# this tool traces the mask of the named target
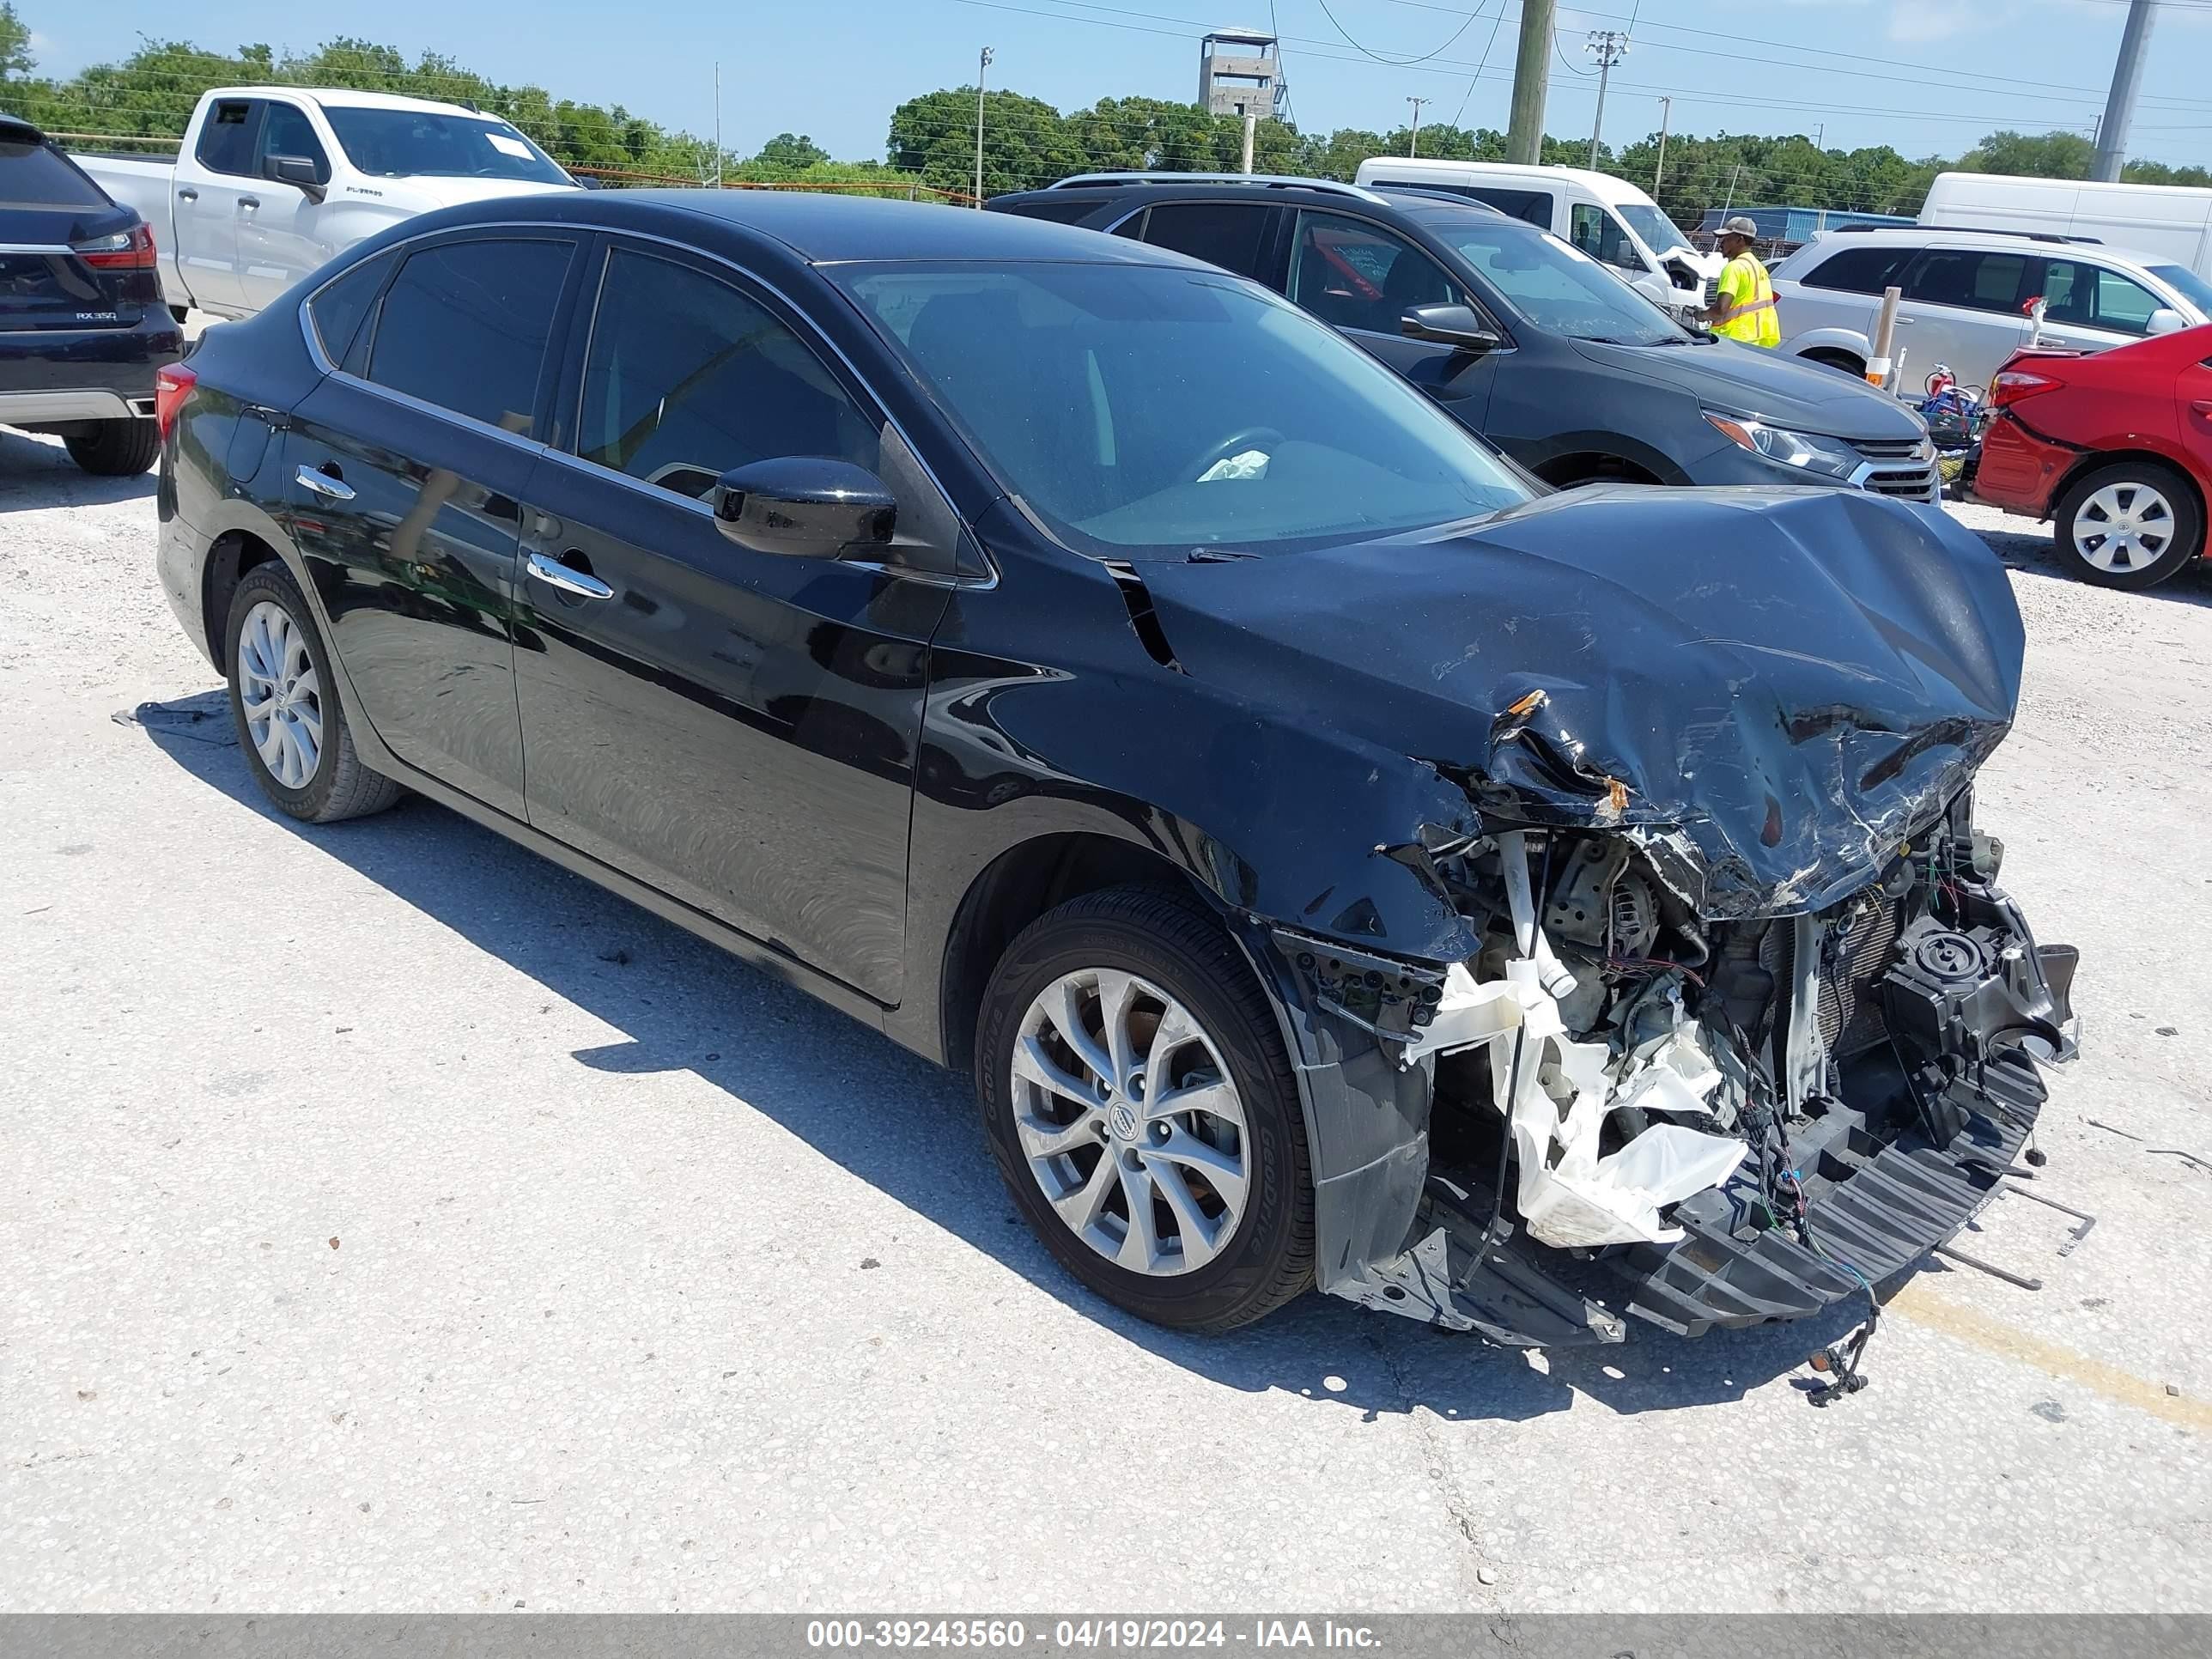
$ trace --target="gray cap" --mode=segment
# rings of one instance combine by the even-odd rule
[[[1744,216],[1736,216],[1727,220],[1720,228],[1719,235],[1735,234],[1756,240],[1759,234],[1758,228],[1753,220]]]

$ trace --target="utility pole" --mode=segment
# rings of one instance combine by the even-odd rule
[[[715,188],[720,188],[723,182],[723,151],[720,115],[720,85],[719,59],[714,64],[714,181]]]
[[[2092,175],[2093,179],[2112,183],[2119,179],[2125,157],[2130,125],[2143,69],[2143,61],[2153,21],[2154,0],[2131,0],[2106,106],[2098,131],[2096,156]]]
[[[1255,112],[1249,109],[1244,112],[1243,118],[1242,173],[1249,176],[1254,172],[1254,155],[1257,116]]]
[[[1432,100],[1427,97],[1408,96],[1406,100],[1413,107],[1408,152],[1409,159],[1418,155],[1418,138],[1420,107],[1426,102]]]
[[[1662,108],[1662,118],[1659,137],[1657,159],[1655,167],[1653,194],[1655,200],[1658,195],[1662,177],[1665,152],[1671,112],[1671,97],[1662,96],[1660,100]]]
[[[1555,0],[1523,0],[1510,110],[1507,160],[1512,163],[1532,164],[1540,162],[1548,70],[1552,55]]]
[[[1600,66],[1601,79],[1588,166],[1594,171],[1598,167],[1605,100],[1610,69],[1627,55],[1629,49],[1629,38],[1623,31],[1590,31],[1586,40],[1585,50],[1595,55]]]
[[[993,48],[986,45],[981,50],[979,64],[975,165],[975,207],[980,210],[983,206],[983,147],[984,128],[984,72],[993,61]]]

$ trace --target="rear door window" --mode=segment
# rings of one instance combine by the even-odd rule
[[[1941,249],[1925,252],[1908,270],[1905,284],[1905,298],[1922,304],[1937,304],[1998,313],[2016,314],[2031,295],[2026,292],[2027,279],[2035,262],[2027,253]]]
[[[267,106],[259,144],[259,154],[264,165],[256,170],[266,173],[266,161],[279,156],[305,159],[314,164],[317,182],[327,185],[331,177],[331,167],[322,144],[304,112],[289,104],[272,102]]]
[[[1000,210],[1018,216],[1055,222],[1074,224],[1097,210],[1101,204],[1100,198],[1047,197],[1013,204]]]
[[[361,326],[398,256],[388,254],[364,261],[319,289],[307,302],[312,325],[326,358],[332,364],[344,364]]]
[[[553,319],[575,246],[566,240],[501,238],[441,244],[409,255],[382,301],[368,364],[368,379],[375,384],[520,435],[532,434],[539,385]]]
[[[1262,205],[1238,204],[1177,203],[1152,205],[1143,234],[1145,242],[1181,252],[1242,276],[1257,278],[1276,210]]]
[[[1846,247],[1820,261],[1800,279],[1804,287],[1877,295],[1898,281],[1898,276],[1913,250],[1908,248],[1861,246]]]
[[[1337,327],[1397,335],[1404,312],[1415,306],[1466,303],[1466,297],[1429,255],[1373,222],[1332,214],[1301,211],[1291,261],[1289,296],[1307,311]]]
[[[73,162],[47,144],[0,140],[0,206],[102,208],[111,205],[107,198]]]
[[[225,100],[217,101],[206,115],[195,152],[198,162],[210,172],[243,177],[255,176],[256,132],[261,106],[254,100]]]

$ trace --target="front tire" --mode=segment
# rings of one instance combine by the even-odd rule
[[[402,787],[365,766],[356,754],[328,655],[300,588],[283,565],[272,562],[254,567],[240,581],[230,605],[225,642],[234,721],[251,771],[269,800],[289,816],[305,822],[328,823],[380,811],[398,799]]]
[[[64,445],[72,459],[87,473],[102,477],[129,477],[144,473],[160,454],[160,435],[155,421],[137,417],[99,422],[89,430],[64,438]]]
[[[1085,895],[1045,915],[1017,937],[995,970],[982,1004],[975,1053],[978,1100],[988,1142],[1016,1206],[1064,1267],[1105,1299],[1154,1323],[1190,1331],[1223,1331],[1260,1319],[1311,1286],[1315,1262],[1310,1163],[1297,1087],[1270,1003],[1216,920],[1182,896],[1139,886]]]
[[[2151,587],[2167,580],[2204,551],[2204,514],[2191,486],[2175,470],[2154,461],[2130,459],[2090,471],[2068,488],[2054,516],[2054,538],[2062,558],[2076,574],[2097,585],[2134,591]]]

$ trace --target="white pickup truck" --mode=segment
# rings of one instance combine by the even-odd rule
[[[165,299],[180,318],[188,307],[232,319],[252,314],[337,253],[401,220],[441,207],[494,197],[579,188],[574,180],[512,125],[457,105],[353,90],[259,87],[214,89],[201,96],[174,161],[146,156],[80,155],[77,162],[118,202],[134,207],[155,230]]]

